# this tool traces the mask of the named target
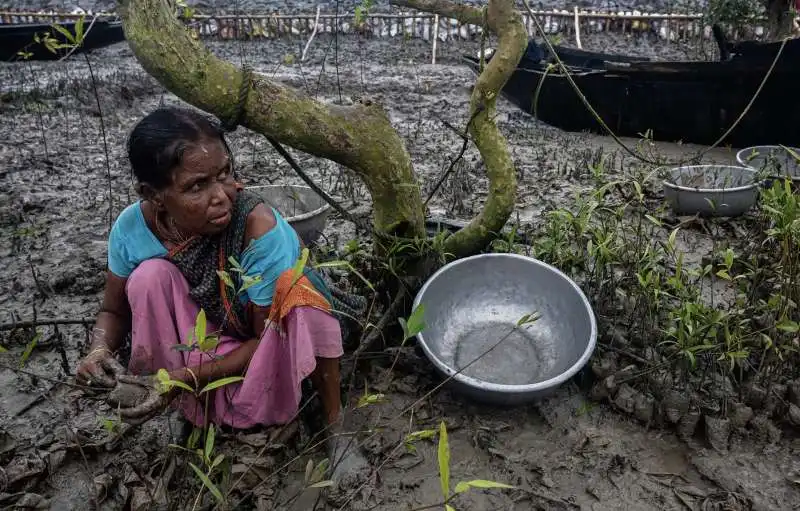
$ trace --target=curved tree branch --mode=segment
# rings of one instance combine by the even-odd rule
[[[189,32],[177,18],[175,9],[170,0],[122,0],[121,7],[126,38],[140,64],[166,88],[188,103],[224,119],[231,119],[239,110],[240,90],[244,80],[249,80],[240,124],[293,148],[337,162],[355,171],[365,183],[373,199],[373,222],[377,239],[386,235],[408,238],[424,237],[424,206],[405,145],[383,109],[369,102],[347,107],[321,103],[294,89],[274,82],[257,73],[249,75],[230,63],[216,57]],[[514,207],[516,195],[516,172],[505,140],[493,120],[497,96],[515,69],[525,50],[527,34],[512,0],[491,0],[485,10],[437,0],[392,0],[397,4],[456,18],[467,23],[482,24],[498,35],[498,48],[477,81],[471,96],[469,130],[484,160],[490,184],[488,197],[481,213],[464,228],[446,240],[445,250],[459,258],[480,251],[501,231]]]
[[[483,209],[467,226],[446,240],[445,250],[458,258],[479,252],[499,234],[514,209],[516,197],[516,171],[509,152],[507,142],[494,122],[496,100],[501,90],[513,73],[524,53],[528,38],[521,16],[515,8],[513,0],[489,0],[485,18],[485,25],[498,36],[498,48],[478,78],[471,97],[469,130],[484,161],[489,179],[489,193]],[[390,0],[394,5],[403,6],[455,18],[464,23],[484,25],[484,10],[441,0]]]
[[[324,104],[294,89],[274,82],[254,72],[240,124],[296,149],[340,163],[356,172],[365,183],[373,199],[373,222],[376,232],[407,237],[424,237],[424,210],[419,189],[405,145],[380,106],[367,102],[348,107]],[[226,120],[237,112],[241,85],[246,76],[241,69],[215,56],[187,30],[178,19],[173,4],[168,0],[122,0],[121,8],[126,38],[142,67],[169,90],[188,103]]]

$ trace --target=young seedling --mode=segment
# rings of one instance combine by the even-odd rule
[[[304,481],[307,489],[322,488],[333,486],[334,482],[329,479],[324,479],[325,475],[328,471],[329,463],[329,458],[323,458],[318,464],[314,465],[313,460],[309,458],[304,475]]]
[[[263,280],[260,275],[253,276],[247,275],[245,270],[237,260],[232,255],[228,259],[231,265],[231,271],[239,275],[242,285],[237,288],[229,272],[222,270],[216,270],[217,274],[224,284],[231,289],[238,295],[245,292],[248,289],[254,285],[259,283]]]
[[[455,488],[451,494],[450,475],[450,454],[449,441],[445,422],[441,420],[439,430],[439,440],[437,450],[437,455],[442,493],[444,498],[443,504],[445,511],[456,511],[456,508],[451,504],[452,500],[460,494],[472,489],[513,489],[516,487],[505,484],[489,480],[480,480],[461,481],[456,484]]]
[[[21,356],[19,364],[19,368],[22,369],[41,339],[42,333],[37,331],[33,338],[27,343],[26,347]]]
[[[368,406],[385,402],[385,395],[382,393],[369,393],[367,383],[365,382],[364,394],[359,398],[356,408],[362,408]]]
[[[424,304],[420,303],[413,310],[407,321],[403,318],[398,318],[398,322],[399,322],[403,331],[403,340],[401,345],[405,345],[405,342],[422,332],[425,328],[424,315],[425,309]]]

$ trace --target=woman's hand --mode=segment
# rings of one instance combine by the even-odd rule
[[[81,360],[76,372],[76,379],[79,383],[91,386],[95,385],[110,388],[115,386],[118,377],[125,374],[127,370],[115,359],[111,350],[105,345],[99,345],[92,348],[86,357]]]
[[[175,388],[165,393],[161,393],[155,376],[120,375],[117,379],[117,386],[111,395],[116,394],[118,390],[122,393],[135,395],[135,405],[122,408],[122,403],[112,401],[111,405],[119,405],[119,415],[125,422],[136,425],[141,424],[160,414],[169,404],[176,395]],[[132,393],[130,388],[121,390],[122,386],[136,387]]]

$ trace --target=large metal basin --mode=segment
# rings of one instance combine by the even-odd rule
[[[556,268],[535,259],[515,254],[484,254],[458,260],[441,268],[423,286],[415,298],[414,305],[424,304],[425,329],[416,336],[425,354],[444,378],[455,374],[448,384],[454,389],[478,401],[501,405],[511,405],[534,401],[550,394],[584,367],[595,349],[597,332],[595,316],[587,299],[576,284]],[[514,330],[521,317],[534,312],[540,313],[540,320]],[[493,350],[481,355],[505,337]]]
[[[308,186],[290,185],[264,185],[247,187],[245,188],[262,196],[266,203],[277,210],[297,232],[299,236],[307,246],[313,246],[319,238],[326,226],[331,207],[328,203]]]
[[[753,168],[758,172],[775,179],[783,179],[789,176],[795,186],[800,185],[800,163],[795,156],[796,155],[800,156],[800,148],[792,147],[787,148],[782,146],[773,145],[771,146],[755,146],[746,148],[739,151],[736,156],[737,162],[741,165]],[[795,155],[792,154],[789,150],[793,151]]]
[[[726,165],[691,165],[671,169],[666,172],[663,186],[665,198],[677,214],[682,215],[725,216],[729,217],[741,215],[749,210],[757,202],[760,184],[756,173],[752,168]]]

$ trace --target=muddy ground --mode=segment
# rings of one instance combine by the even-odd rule
[[[361,431],[374,474],[364,486],[337,503],[345,509],[399,510],[421,508],[441,501],[435,445],[422,440],[413,455],[401,444],[405,434],[446,423],[450,431],[452,480],[489,479],[515,485],[515,491],[470,492],[452,503],[458,510],[565,509],[630,510],[671,509],[800,509],[800,487],[788,478],[800,468],[800,442],[789,433],[772,442],[735,441],[728,452],[717,452],[700,440],[685,443],[669,432],[649,429],[606,407],[588,402],[578,382],[572,382],[545,403],[505,411],[477,405],[444,389],[417,403],[412,414],[398,415],[438,383],[432,366],[412,348],[401,349],[391,384],[384,384],[386,353],[374,353],[375,367],[359,374],[350,397],[357,400],[366,379],[370,390],[386,393],[386,401],[353,412],[349,426]],[[79,55],[64,63],[2,65],[0,73],[4,93],[40,84],[44,97],[37,103],[28,96],[4,95],[0,141],[0,323],[38,318],[91,319],[101,298],[109,221],[135,198],[123,150],[126,134],[135,121],[162,101],[177,101],[142,71],[125,43],[91,54],[91,71],[97,80],[97,100],[86,61]],[[89,509],[96,491],[102,496],[102,509],[120,509],[127,498],[135,510],[149,495],[143,482],[171,472],[173,481],[194,479],[183,458],[168,457],[168,443],[181,441],[179,419],[165,416],[138,428],[126,428],[119,439],[105,430],[99,418],[111,416],[108,407],[68,385],[87,338],[83,326],[39,328],[42,335],[20,374],[18,367],[31,333],[1,337],[9,352],[0,356],[0,508]],[[429,46],[421,41],[338,41],[338,72],[327,40],[318,37],[303,65],[287,65],[287,54],[299,54],[305,41],[217,45],[214,50],[238,63],[242,57],[259,71],[330,101],[347,102],[364,95],[383,103],[408,146],[424,190],[428,190],[459,150],[461,138],[443,124],[465,125],[472,73],[457,61],[458,54],[477,51],[477,43],[441,48],[438,65],[429,65]],[[538,223],[545,208],[568,203],[576,189],[589,186],[586,165],[604,154],[615,172],[634,164],[608,137],[567,133],[536,123],[504,100],[498,104],[498,124],[508,137],[519,173],[518,222]],[[257,457],[265,443],[264,434],[224,442],[238,468],[252,463],[266,474],[277,470],[281,482],[249,483],[263,509],[310,509],[308,495],[292,500],[302,483],[308,455],[283,468],[278,462],[297,452],[310,434],[304,427],[289,449]],[[479,209],[488,185],[477,152],[472,147],[430,206],[430,214],[467,220]],[[230,137],[245,184],[302,183],[263,138],[242,128]],[[302,166],[347,208],[364,211],[369,197],[355,179],[336,165],[297,154]],[[324,235],[329,243],[340,246],[352,237],[352,228],[339,218],[332,218]],[[700,149],[693,145],[656,144],[660,153],[677,159]],[[706,161],[733,161],[731,150],[715,149]],[[193,495],[174,493],[179,505],[191,508]],[[318,462],[325,454],[317,449],[310,457]]]

